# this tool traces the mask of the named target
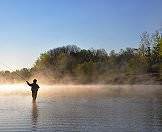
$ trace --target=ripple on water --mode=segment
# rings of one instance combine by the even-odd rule
[[[105,132],[110,131],[118,132],[137,131],[147,132],[151,131],[158,132],[162,131],[162,101],[161,97],[154,95],[148,97],[142,95],[138,96],[131,94],[128,97],[128,91],[122,93],[117,90],[117,94],[112,91],[110,92],[114,94],[111,94],[99,92],[93,89],[92,94],[88,94],[84,95],[83,89],[79,90],[78,88],[79,93],[72,91],[66,95],[65,89],[59,91],[64,91],[63,95],[56,90],[56,96],[54,96],[55,90],[52,96],[47,96],[47,94],[40,93],[37,102],[31,102],[30,92],[26,95],[20,95],[22,94],[6,96],[0,96],[0,131],[64,131],[72,131]]]

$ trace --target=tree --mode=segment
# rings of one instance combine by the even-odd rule
[[[151,64],[152,66],[151,57],[151,44],[150,35],[146,32],[145,32],[139,37],[141,37],[140,44],[139,52],[141,56],[141,58],[145,63],[146,61],[147,66],[147,70],[150,71],[151,71]]]

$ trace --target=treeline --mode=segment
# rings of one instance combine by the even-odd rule
[[[76,83],[89,84],[94,83],[125,84],[133,84],[137,83],[142,84],[154,84],[162,82],[162,77],[160,73],[162,73],[162,67],[161,63],[162,57],[162,36],[158,31],[150,35],[148,32],[142,33],[140,41],[138,48],[131,48],[121,49],[118,53],[113,50],[109,53],[103,49],[82,49],[74,45],[70,45],[52,49],[44,53],[42,53],[36,61],[34,65],[31,69],[26,69],[26,68],[12,72],[6,71],[0,71],[1,83],[9,80],[12,82],[19,81],[23,80],[15,74],[17,73],[27,79],[34,78],[34,77],[45,83],[73,83],[78,84]]]

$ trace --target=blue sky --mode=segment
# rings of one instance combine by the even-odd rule
[[[41,53],[49,49],[69,44],[75,44],[82,48],[105,48],[108,52],[112,49],[118,50],[122,48],[131,47],[137,47],[138,42],[140,33],[145,31],[152,32],[162,27],[162,0],[0,0],[0,66],[0,70],[5,68],[1,64],[3,63],[9,66],[13,69],[16,69],[24,67],[31,67],[32,65],[39,55]]]

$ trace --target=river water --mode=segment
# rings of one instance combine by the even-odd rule
[[[59,85],[55,86],[48,86],[42,85],[38,95],[38,98],[36,102],[32,102],[30,90],[27,86],[23,85],[0,85],[0,131],[16,131],[40,131],[45,132],[52,131],[79,132],[162,132],[162,93],[161,86],[141,85],[131,86],[127,85],[119,86],[101,86],[97,85],[89,86],[88,85],[82,86],[83,85],[75,86],[63,86]]]

